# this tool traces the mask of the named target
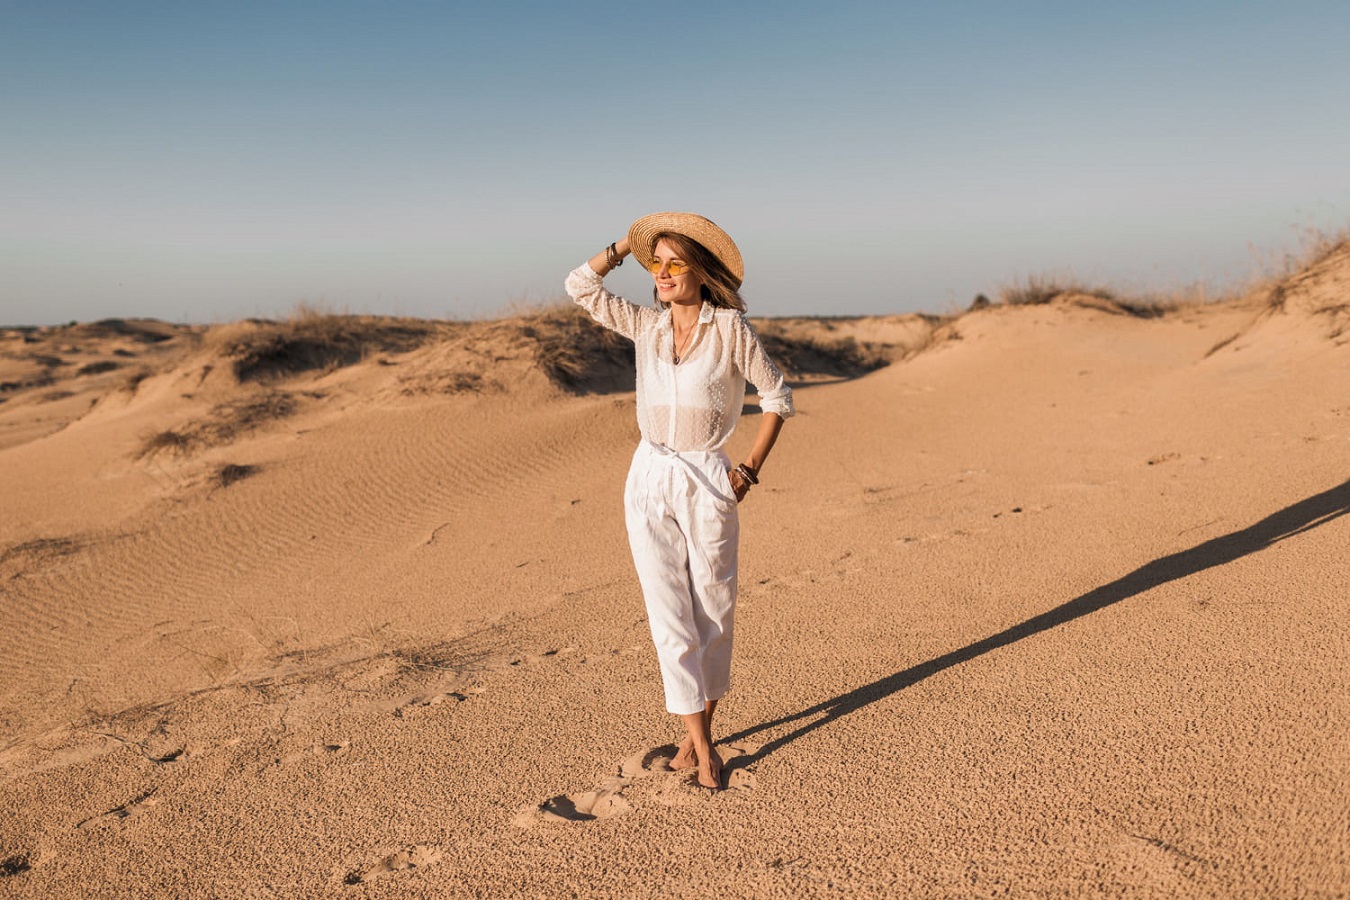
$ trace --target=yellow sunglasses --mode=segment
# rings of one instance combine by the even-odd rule
[[[663,267],[670,276],[678,276],[690,269],[688,264],[677,262],[665,262],[658,260],[653,260],[647,267],[652,274],[657,275],[661,274]]]

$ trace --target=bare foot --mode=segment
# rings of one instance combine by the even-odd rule
[[[715,749],[710,748],[708,758],[698,760],[698,783],[702,786],[714,790],[721,789],[721,780],[722,760]]]
[[[686,737],[679,746],[677,753],[669,763],[669,769],[677,771],[692,768],[697,765],[697,760],[693,745],[692,737]]]

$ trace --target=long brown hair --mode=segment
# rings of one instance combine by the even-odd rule
[[[663,232],[656,235],[652,245],[653,252],[657,242],[664,240],[675,250],[677,256],[687,264],[690,270],[701,282],[701,298],[717,308],[726,308],[746,312],[746,305],[738,290],[737,280],[717,256],[692,238],[676,233]],[[652,295],[661,309],[670,305],[660,300],[658,292],[654,286]]]

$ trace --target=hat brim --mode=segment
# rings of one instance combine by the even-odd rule
[[[695,240],[718,258],[736,280],[737,289],[744,279],[744,266],[740,251],[727,233],[708,219],[693,213],[673,212],[661,212],[642,217],[631,225],[628,234],[629,248],[634,257],[646,268],[650,268],[654,260],[654,249],[658,234],[666,233],[678,234]]]

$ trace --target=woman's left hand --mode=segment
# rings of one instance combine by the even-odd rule
[[[737,503],[741,502],[748,492],[751,485],[740,472],[735,469],[731,469],[728,474],[730,483],[734,493]]]

